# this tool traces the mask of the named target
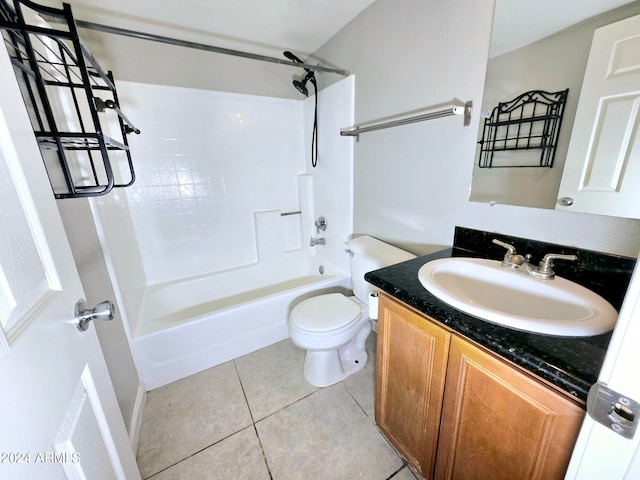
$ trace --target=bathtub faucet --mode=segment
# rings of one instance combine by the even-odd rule
[[[317,238],[313,238],[313,236],[310,240],[310,246],[313,247],[317,245],[325,245],[326,243],[326,239],[323,237]]]

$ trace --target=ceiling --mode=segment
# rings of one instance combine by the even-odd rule
[[[75,17],[86,21],[205,43],[226,48],[233,48],[259,54],[273,54],[289,48],[299,54],[311,54],[325,43],[363,10],[375,0],[175,0],[74,0],[64,0],[70,3]],[[62,0],[40,0],[41,3],[59,7]]]
[[[62,1],[70,3],[76,19],[147,33],[280,58],[284,50],[290,50],[306,59],[376,0],[67,0],[35,0],[40,3],[60,8]],[[215,63],[205,61],[192,49],[159,47],[151,42],[139,41],[134,44],[116,35],[103,35],[84,29],[82,37],[101,61],[117,72],[120,79],[178,86],[292,98],[299,95],[290,87],[291,69],[273,69],[270,64],[245,66],[241,60],[224,55],[218,56]],[[496,12],[491,47],[491,56],[517,49],[602,12],[629,3],[640,3],[640,0],[496,0]],[[233,75],[220,75],[219,71],[230,71],[235,68]],[[197,73],[193,75],[184,75],[181,70]]]
[[[491,44],[490,57],[506,53],[539,40],[581,21],[629,3],[635,3],[630,0],[540,0],[496,0],[496,6]]]
[[[82,20],[204,43],[266,55],[276,55],[286,48],[307,55],[316,51],[343,27],[371,4],[374,0],[170,0],[65,0],[71,4],[75,17]],[[516,49],[550,35],[569,26],[608,10],[633,2],[629,0],[496,0],[496,7],[490,57]],[[46,4],[59,7],[62,0],[40,0]]]

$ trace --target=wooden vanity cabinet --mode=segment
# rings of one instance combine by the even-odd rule
[[[451,341],[435,475],[435,479],[538,479],[542,480],[563,479],[585,413],[582,408],[549,387],[523,373],[514,367],[455,335]]]
[[[378,336],[377,350],[375,419],[379,428],[416,471],[425,478],[429,478],[434,467],[445,382],[446,368],[451,334],[434,323],[425,321],[424,317],[380,292],[379,303]]]
[[[585,413],[579,405],[506,361],[497,357],[381,292],[379,314],[376,384],[376,422],[384,434],[421,476],[428,479],[531,479],[550,480],[563,478]]]

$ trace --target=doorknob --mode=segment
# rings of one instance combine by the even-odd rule
[[[89,322],[92,320],[108,321],[113,319],[115,312],[115,305],[109,300],[101,302],[92,309],[87,307],[84,298],[76,302],[74,318],[78,329],[83,332],[87,330],[89,326]]]

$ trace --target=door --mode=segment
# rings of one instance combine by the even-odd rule
[[[74,304],[84,295],[42,161],[6,50],[0,47],[0,240],[0,479],[135,479],[140,477],[93,325],[81,334],[73,323]]]
[[[555,208],[563,210],[635,218],[640,218],[640,138],[638,130],[640,121],[640,16],[636,16],[596,29],[592,44],[579,101],[559,193],[559,201]]]
[[[587,415],[584,422],[565,479],[586,480],[634,480],[640,478],[640,427],[632,439],[624,438]],[[629,286],[598,380],[613,390],[635,401],[640,401],[640,382],[638,382],[638,365],[640,365],[640,350],[637,345],[640,334],[640,270],[636,267]],[[636,417],[640,416],[640,412],[634,412]]]

